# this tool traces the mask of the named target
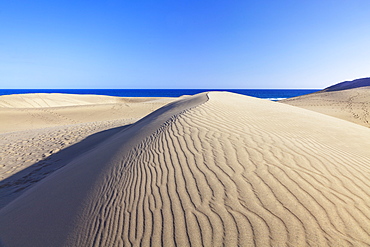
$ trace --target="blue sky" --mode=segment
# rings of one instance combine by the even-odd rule
[[[97,1],[3,0],[0,4],[0,88],[183,88],[322,88],[343,81],[370,76],[370,0],[309,0],[253,1],[181,0],[131,1],[115,0]]]

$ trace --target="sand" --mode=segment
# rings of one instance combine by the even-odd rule
[[[290,105],[224,92],[211,92],[177,100],[162,107],[136,122],[117,131],[97,142],[86,139],[87,150],[83,153],[72,157],[69,163],[42,179],[0,210],[0,239],[4,246],[220,246],[366,246],[370,244],[370,129],[344,120]]]
[[[318,112],[335,117],[339,118],[365,126],[370,128],[370,86],[365,86],[358,88],[351,88],[352,84],[347,85],[348,89],[342,85],[337,86],[342,90],[334,90],[336,87],[331,88],[311,94],[301,96],[287,99],[281,101],[279,102]]]
[[[24,94],[22,95],[10,95],[0,96],[0,208],[1,208],[24,192],[28,188],[53,172],[59,169],[84,152],[89,150],[110,136],[125,128],[151,112],[176,99],[173,98],[127,98],[91,95],[49,94]]]
[[[120,97],[89,95],[57,94],[55,93],[50,94],[41,93],[37,94],[6,95],[0,97],[0,119],[4,119],[0,124],[0,133],[49,127],[75,124],[117,120],[117,121],[128,120],[132,123],[158,108],[174,100],[174,98],[124,97]]]

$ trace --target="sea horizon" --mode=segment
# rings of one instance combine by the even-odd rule
[[[0,89],[0,95],[24,94],[37,93],[55,93],[78,94],[84,94],[101,95],[123,97],[179,97],[183,95],[192,95],[204,92],[215,91],[225,91],[265,99],[271,100],[275,101],[312,93],[319,91],[320,89]]]

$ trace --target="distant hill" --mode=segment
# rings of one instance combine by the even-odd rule
[[[370,86],[370,77],[366,78],[357,79],[352,81],[345,81],[328,87],[321,91],[323,92],[327,92],[344,90],[349,89],[363,87]]]

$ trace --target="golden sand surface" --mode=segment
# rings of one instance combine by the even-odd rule
[[[102,134],[95,139],[85,138],[86,151],[81,153],[57,151],[48,157],[68,156],[68,163],[36,183],[0,210],[0,243],[7,246],[254,246],[369,246],[370,239],[370,129],[341,119],[286,104],[225,92],[211,92],[174,100],[130,125],[118,127],[108,135]]]

